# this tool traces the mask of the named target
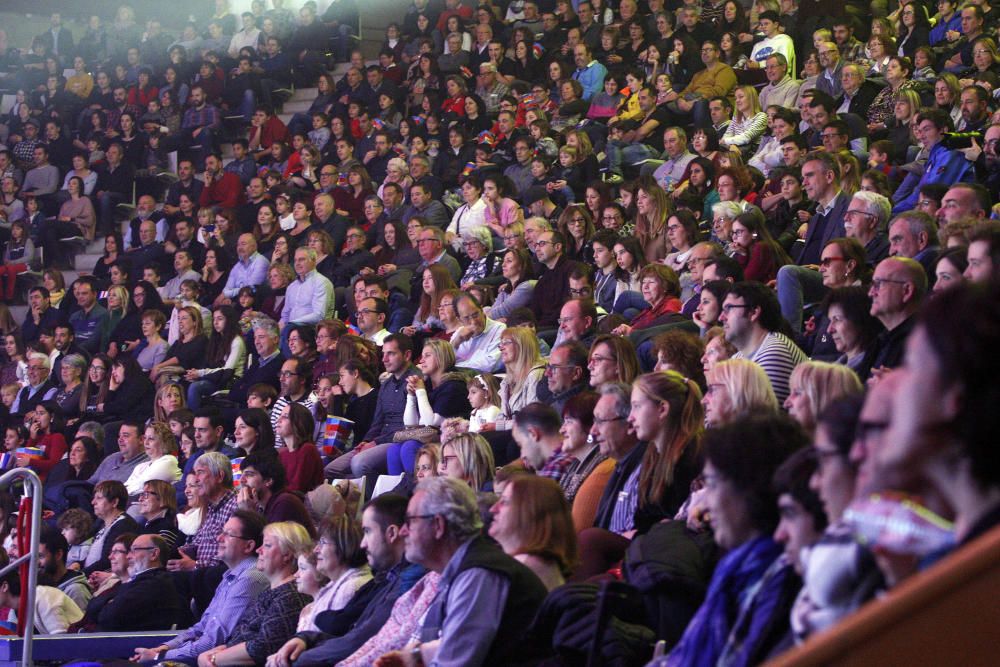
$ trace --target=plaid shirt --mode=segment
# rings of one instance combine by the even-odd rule
[[[208,507],[202,524],[191,542],[191,547],[195,551],[193,556],[197,563],[197,567],[208,567],[218,562],[218,551],[219,547],[218,538],[226,522],[238,508],[236,492],[230,489],[217,504]]]
[[[185,112],[182,124],[182,129],[193,129],[207,127],[215,128],[220,125],[221,119],[217,108],[210,104],[204,104],[200,109],[192,107]]]
[[[561,484],[563,478],[571,467],[577,462],[575,457],[564,453],[559,449],[551,455],[537,474],[542,477],[550,478]]]

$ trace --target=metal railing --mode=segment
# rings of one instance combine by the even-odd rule
[[[42,484],[37,474],[29,468],[15,468],[0,476],[0,489],[5,489],[19,479],[25,481],[25,495],[33,499],[31,521],[30,548],[27,552],[0,570],[0,578],[18,567],[25,561],[29,562],[28,580],[21,593],[27,596],[25,619],[18,619],[24,622],[25,628],[21,667],[32,667],[32,642],[33,644],[38,564],[37,554],[39,549],[40,533],[42,522],[42,503],[43,497]]]

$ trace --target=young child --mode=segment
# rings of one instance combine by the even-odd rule
[[[18,383],[12,383],[3,386],[0,390],[0,399],[5,407],[10,410],[21,387]]]
[[[224,167],[224,172],[229,173],[235,173],[240,179],[243,186],[246,187],[257,174],[257,166],[255,161],[249,150],[249,144],[246,138],[236,138],[232,143],[233,155],[234,157],[232,161]]]
[[[800,229],[807,223],[811,215],[810,210],[811,203],[805,197],[803,193],[800,173],[797,169],[780,168],[771,172],[780,184],[781,200],[776,207],[768,224],[768,228],[775,240],[785,248],[789,249],[798,237]]]
[[[193,426],[193,421],[194,415],[192,411],[186,408],[182,408],[170,412],[168,416],[168,426],[175,439],[179,441],[185,429],[189,427]]]
[[[269,413],[274,404],[277,399],[277,392],[273,386],[265,383],[259,383],[249,387],[247,399],[247,408],[259,408],[264,410]]]
[[[329,118],[325,113],[321,112],[312,113],[312,130],[308,132],[308,137],[310,141],[319,151],[323,151],[329,140],[331,135],[331,131],[329,127]]]
[[[62,513],[57,522],[57,526],[67,541],[70,547],[66,557],[67,566],[73,569],[73,563],[82,564],[86,559],[94,539],[89,537],[93,523],[93,517],[83,509],[71,508]]]
[[[469,432],[480,432],[486,424],[493,424],[500,414],[499,382],[495,376],[489,373],[482,373],[468,379],[468,399],[473,409],[469,419]]]
[[[582,171],[576,163],[578,152],[576,147],[565,145],[559,149],[559,167],[553,169],[554,182],[547,183],[546,187],[549,192],[556,195],[557,203],[563,207],[578,200],[571,184],[581,183],[583,179]]]

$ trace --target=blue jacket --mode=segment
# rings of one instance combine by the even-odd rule
[[[932,147],[925,165],[924,173],[919,182],[908,194],[898,200],[894,196],[893,216],[915,208],[920,188],[925,185],[937,183],[949,185],[960,182],[971,182],[975,180],[974,163],[968,161],[960,151],[947,149],[941,141]]]

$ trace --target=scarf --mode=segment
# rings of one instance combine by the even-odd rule
[[[715,665],[725,650],[732,630],[740,612],[757,593],[764,574],[768,568],[782,553],[782,547],[769,536],[765,535],[748,541],[727,554],[719,563],[713,575],[706,598],[696,613],[678,644],[669,655],[666,662],[667,667],[681,666],[690,667]]]

